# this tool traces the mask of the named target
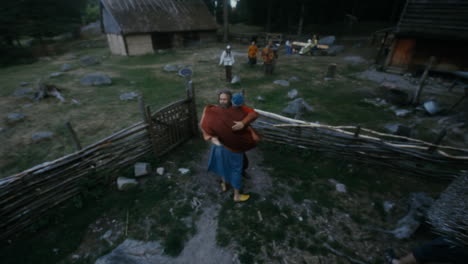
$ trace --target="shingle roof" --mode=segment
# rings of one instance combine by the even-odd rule
[[[103,7],[108,11],[118,24],[123,33],[165,32],[206,30],[214,30],[218,28],[214,18],[210,13],[205,4],[200,0],[101,0]]]
[[[468,1],[464,0],[408,0],[396,29],[397,33],[412,35],[451,37],[463,39],[468,39]]]

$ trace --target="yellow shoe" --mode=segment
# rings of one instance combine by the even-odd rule
[[[227,187],[225,182],[221,182],[221,189],[224,193],[225,192],[227,191]]]
[[[241,194],[240,194],[238,199],[236,199],[238,200],[234,199],[235,202],[243,202],[249,200],[250,196],[251,195]]]

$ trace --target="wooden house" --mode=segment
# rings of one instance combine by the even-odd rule
[[[394,40],[392,44],[385,63],[387,70],[392,71],[419,71],[429,62],[431,55],[436,58],[433,69],[444,72],[459,71],[468,71],[468,0],[407,0],[406,4],[396,27],[395,32]]]
[[[217,25],[214,18],[202,0],[100,0],[101,26],[103,31],[106,35],[110,49],[113,54],[126,55],[137,55],[151,53],[159,49],[178,48],[190,45],[216,41],[216,35]]]

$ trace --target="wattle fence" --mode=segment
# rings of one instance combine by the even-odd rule
[[[194,91],[192,81],[187,81],[187,98],[173,103],[154,112],[140,100],[143,121],[137,123],[80,150],[55,160],[38,165],[15,175],[0,179],[0,240],[4,241],[8,238],[25,230],[51,209],[82,192],[82,181],[85,176],[96,175],[91,181],[106,181],[105,176],[96,172],[106,171],[106,174],[124,167],[128,166],[142,157],[152,152],[157,156],[161,156],[187,140],[198,134],[198,128],[196,112]]]

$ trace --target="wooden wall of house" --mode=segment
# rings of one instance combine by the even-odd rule
[[[135,35],[126,35],[125,38],[128,50],[128,55],[141,55],[150,53],[154,53],[153,45],[152,40],[151,34],[137,34]]]
[[[125,48],[125,43],[123,38],[122,35],[116,34],[106,34],[108,43],[110,49],[112,54],[119,55],[127,55],[127,52]]]
[[[201,43],[212,43],[217,42],[217,36],[215,31],[204,31],[197,33],[199,34],[199,38]]]
[[[468,71],[468,40],[433,39],[402,37],[397,37],[389,55],[389,59],[388,66],[396,67],[406,69],[410,71],[422,71],[432,55],[436,57],[436,62],[433,69],[443,71]]]

